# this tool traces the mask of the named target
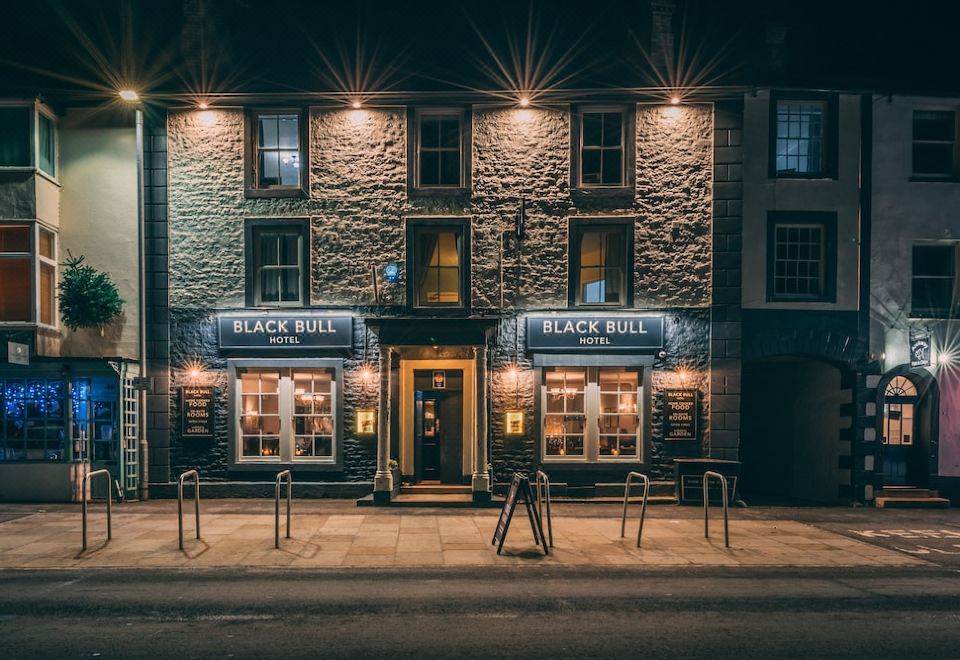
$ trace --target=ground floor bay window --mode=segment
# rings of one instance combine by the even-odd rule
[[[268,364],[235,367],[231,385],[233,390],[233,419],[236,432],[235,463],[292,463],[335,464],[338,460],[340,393],[339,389],[340,369],[332,366],[312,366],[310,362],[329,362],[308,360],[301,366],[272,366]]]
[[[543,369],[540,397],[544,461],[611,461],[624,460],[641,461],[645,410],[644,398],[649,387],[644,386],[642,368],[615,366],[552,366]]]

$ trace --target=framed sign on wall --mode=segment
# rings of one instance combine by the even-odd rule
[[[663,428],[664,439],[670,441],[690,441],[699,439],[699,420],[698,389],[669,389],[664,391],[664,405]]]

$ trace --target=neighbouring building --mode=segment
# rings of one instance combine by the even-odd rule
[[[544,469],[568,493],[599,494],[635,469],[671,483],[675,457],[737,458],[739,420],[738,379],[740,102],[670,104],[652,98],[598,96],[596,102],[522,107],[454,98],[421,105],[415,96],[394,106],[328,107],[300,98],[245,99],[239,107],[171,108],[148,160],[159,166],[150,184],[165,188],[168,205],[146,222],[169,232],[168,274],[162,274],[169,325],[169,357],[157,361],[150,419],[151,488],[162,495],[184,469],[199,468],[209,492],[227,495],[267,492],[278,469],[292,469],[300,493],[389,497],[400,481],[459,486],[482,502],[516,470]],[[664,422],[665,403],[687,412]]]
[[[956,320],[958,316],[958,247],[960,243],[960,159],[957,155],[958,98],[877,95],[872,98],[873,119],[872,194],[873,239],[870,290],[871,312],[871,350],[879,356],[883,369],[871,377],[876,393],[869,406],[876,419],[874,458],[878,488],[911,486],[921,489],[936,489],[955,498],[960,494],[960,342]]]
[[[785,501],[839,502],[872,499],[873,478],[871,410],[876,384],[869,376],[876,367],[867,354],[869,306],[865,264],[869,262],[869,162],[862,157],[869,142],[870,97],[852,93],[762,89],[744,96],[742,355],[741,450],[743,490],[748,502]]]
[[[140,393],[135,389],[140,347],[137,134],[133,112],[73,107],[54,107],[38,99],[3,99],[0,103],[0,341],[5,357],[0,362],[0,501],[77,501],[83,477],[90,469],[107,468],[120,495],[136,498],[139,486]],[[101,329],[70,331],[61,324],[57,301],[57,287],[67,256],[84,257],[83,262],[109,274],[125,302],[121,317]]]

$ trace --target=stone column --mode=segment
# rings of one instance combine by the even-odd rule
[[[391,360],[392,348],[381,346],[379,358],[380,381],[379,400],[377,445],[377,468],[374,481],[374,501],[378,503],[389,504],[393,487],[393,477],[388,465],[390,458],[390,432],[391,422],[390,418],[391,404]]]
[[[487,468],[488,461],[487,448],[487,346],[474,347],[475,358],[477,402],[476,400],[477,421],[475,438],[474,465],[474,471],[472,477],[473,500],[475,503],[486,502],[490,500],[490,480]]]

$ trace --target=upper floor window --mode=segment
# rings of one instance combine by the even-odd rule
[[[409,225],[408,241],[409,259],[408,271],[411,275],[409,285],[410,298],[415,308],[450,308],[461,309],[468,306],[468,293],[469,273],[467,263],[469,253],[469,237],[466,222],[458,222],[454,224],[426,222]]]
[[[411,191],[444,194],[459,194],[470,187],[470,134],[469,113],[462,109],[419,108],[411,111],[410,126],[410,142],[412,149],[409,162],[413,165],[409,172]]]
[[[304,113],[297,110],[255,110],[248,113],[247,139],[246,188],[247,197],[286,197],[307,195],[307,175],[309,167],[307,129]]]
[[[957,173],[956,142],[956,113],[951,110],[914,110],[913,115],[912,165],[912,175],[923,178],[954,178]]]
[[[957,254],[957,243],[952,243],[914,245],[912,252],[912,275],[911,290],[912,296],[911,317],[945,318],[954,316],[958,309],[956,298]]]
[[[17,323],[39,323],[50,326],[57,325],[56,303],[57,269],[56,234],[37,224],[0,224],[0,322]]]
[[[635,179],[635,112],[631,106],[576,106],[572,109],[571,134],[571,188],[575,191],[588,191],[592,195],[612,194],[618,195],[633,188]]]
[[[777,176],[824,176],[826,171],[825,153],[826,149],[826,105],[825,101],[807,100],[777,100],[776,105],[776,121],[775,164]]]
[[[835,246],[835,217],[831,214],[815,213],[771,212],[768,230],[768,299],[772,301],[830,301],[834,296]]]
[[[249,306],[304,306],[309,299],[308,272],[308,226],[306,221],[281,222],[252,220],[247,223],[247,300]]]
[[[632,269],[630,257],[632,253],[632,225],[622,221],[596,220],[579,220],[571,222],[570,261],[570,303],[577,306],[626,306],[630,304],[632,287]]]
[[[53,178],[57,175],[58,142],[56,120],[46,110],[35,104],[30,106],[12,106],[0,107],[0,168],[36,168]]]

